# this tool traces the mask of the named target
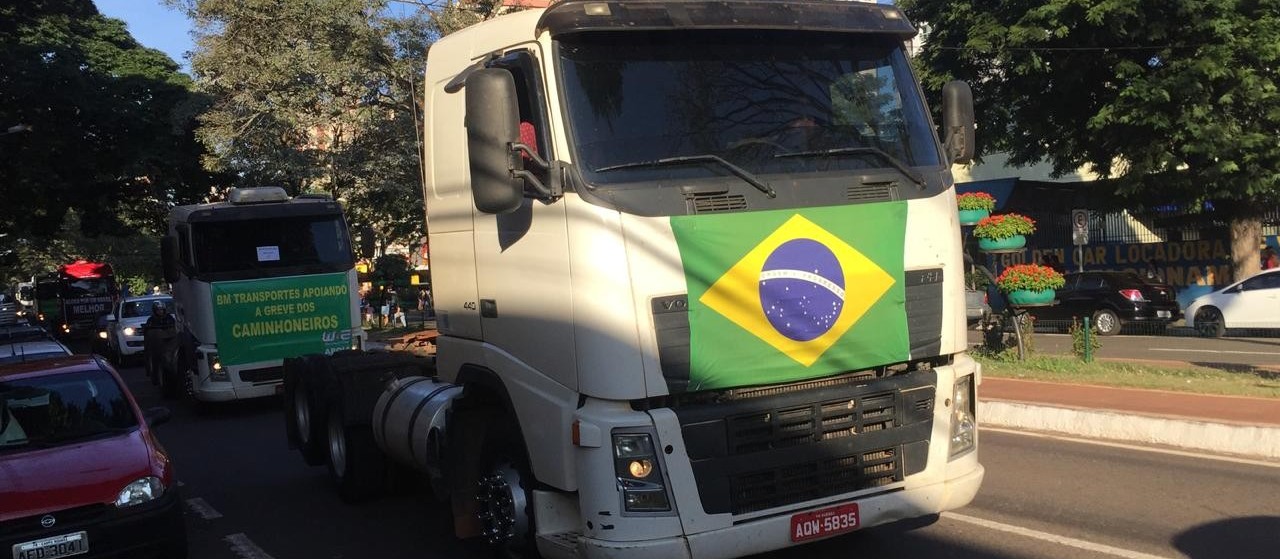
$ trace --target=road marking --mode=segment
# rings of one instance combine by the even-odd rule
[[[201,498],[192,498],[186,500],[187,506],[198,516],[205,520],[211,520],[223,517],[223,515],[217,511]]]
[[[982,527],[1067,546],[1126,559],[1168,559],[1165,557],[1119,548],[1078,539],[988,520],[952,512],[943,512],[943,517],[975,525]]]
[[[223,540],[230,544],[232,552],[242,559],[275,559],[256,545],[243,533],[236,533],[224,537]]]
[[[1273,468],[1280,468],[1280,463],[1237,457],[1216,455],[1183,451],[1172,449],[1135,445],[1044,433],[1033,432],[993,427],[982,426],[981,430],[986,431],[1040,438],[1059,440],[1063,441],[1154,453],[1209,460]]]
[[[1196,353],[1230,354],[1249,355],[1280,355],[1280,352],[1247,351],[1231,350],[1186,349],[1174,348],[1147,348],[1151,351],[1179,352]]]

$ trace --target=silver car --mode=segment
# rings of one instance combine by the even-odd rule
[[[172,298],[168,295],[152,295],[148,296],[130,297],[118,302],[112,312],[107,318],[107,324],[105,332],[107,348],[110,355],[117,363],[121,363],[143,351],[143,337],[142,326],[151,315],[153,306],[159,302],[172,310]]]

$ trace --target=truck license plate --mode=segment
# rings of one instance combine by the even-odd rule
[[[1157,317],[1160,318],[1171,318],[1171,311],[1166,311],[1160,310],[1162,311],[1157,311]]]
[[[791,542],[801,542],[830,536],[855,530],[860,526],[858,503],[852,503],[793,515],[791,519]]]
[[[21,543],[14,545],[12,549],[12,559],[53,559],[83,554],[89,552],[87,532],[82,531],[74,533]]]

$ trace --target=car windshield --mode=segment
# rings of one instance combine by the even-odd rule
[[[151,312],[153,307],[156,303],[161,303],[167,306],[171,306],[171,299],[151,299],[153,300],[135,301],[128,301],[122,304],[121,313],[121,318],[131,318],[148,316]]]
[[[0,432],[0,452],[15,448],[55,446],[128,431],[139,424],[132,407],[114,378],[107,371],[91,370],[0,382],[0,423],[4,427]]]
[[[676,158],[718,158],[756,175],[896,168],[939,165],[940,157],[900,41],[896,39],[784,33],[700,32],[673,37],[671,32],[595,33],[561,39],[558,52],[563,64],[563,85],[579,167],[587,179],[596,185],[724,175],[724,170],[708,164],[656,164]]]

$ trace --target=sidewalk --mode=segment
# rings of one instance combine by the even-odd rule
[[[1069,384],[985,377],[980,388],[978,417],[981,425],[1049,432],[1092,438],[1161,445],[1280,461],[1280,400]]]

